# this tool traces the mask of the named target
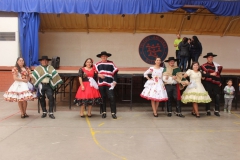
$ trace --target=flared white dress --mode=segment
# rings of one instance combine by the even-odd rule
[[[188,69],[186,73],[190,78],[190,86],[189,84],[183,93],[181,97],[181,101],[184,103],[194,102],[197,103],[207,103],[211,102],[211,99],[201,82],[202,75],[200,71],[196,72],[192,70]]]
[[[8,90],[8,91],[5,92],[3,96],[5,100],[11,102],[26,101],[33,100],[37,97],[33,87],[28,81],[28,83],[20,81],[14,81],[13,83]],[[31,72],[29,68],[26,68],[26,70],[19,73],[16,67],[15,66],[12,70],[12,74],[15,74],[19,77],[17,78],[25,79]]]
[[[160,102],[163,101],[167,101],[168,99],[168,98],[165,86],[162,80],[162,76],[163,68],[161,67],[158,69],[153,68],[155,67],[151,67],[144,73],[144,77],[147,77],[149,73],[150,74],[152,75],[152,78],[145,83],[144,88],[141,94],[139,95],[143,98],[148,99],[146,100],[151,100]]]

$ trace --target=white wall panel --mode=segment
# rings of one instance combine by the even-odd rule
[[[0,58],[1,56],[0,66],[14,66],[16,62],[16,60],[19,55],[19,41],[18,24],[18,18],[16,17],[0,17],[0,32],[15,32],[15,41],[0,41]]]
[[[111,60],[119,67],[148,67],[149,65],[142,60],[139,55],[138,49],[139,45],[143,38],[154,33],[138,33],[134,34],[130,33],[93,33],[65,32],[47,32],[45,33],[39,33],[40,45],[40,55],[48,55],[49,57],[58,56],[61,58],[61,66],[82,66],[86,58],[91,57],[96,62],[101,60],[95,56],[102,51],[106,51],[112,53],[112,57],[108,58]],[[240,37],[230,37],[208,36],[202,36],[198,36],[198,37],[202,44],[203,48],[203,56],[208,52],[212,52],[218,55],[215,59],[216,62],[224,66],[224,68],[237,69],[239,68],[240,52]],[[167,42],[169,51],[168,56],[175,56],[175,49],[173,46],[173,42],[176,36],[172,34],[155,34],[162,37]],[[207,62],[201,56],[199,60],[201,64],[202,63]],[[182,35],[183,38],[186,35]],[[189,35],[185,37],[190,37]]]

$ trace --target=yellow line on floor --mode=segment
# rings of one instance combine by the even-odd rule
[[[97,140],[95,136],[96,133],[92,127],[89,119],[87,116],[85,116],[86,118],[87,123],[90,130],[90,132],[94,141],[97,145],[98,146],[103,150],[108,153],[118,158],[124,160],[128,160],[124,157],[122,157],[108,150],[101,145]]]
[[[234,112],[232,112],[233,115],[239,118],[240,118],[240,116]]]
[[[98,125],[99,127],[105,124],[103,123],[102,123]]]

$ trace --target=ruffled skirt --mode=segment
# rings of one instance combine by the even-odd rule
[[[35,92],[33,90],[29,90],[29,88],[28,83],[17,81],[15,81],[10,87],[8,90],[8,91],[5,92],[3,96],[5,100],[11,102],[26,101],[33,100],[37,97]]]
[[[211,100],[210,96],[209,96],[207,91],[204,89],[203,85],[199,82],[197,82],[195,87],[191,88],[190,87],[190,86],[187,87],[185,91],[184,91],[182,95],[181,100],[183,103],[187,103],[191,102],[198,103],[207,103],[211,102]]]
[[[99,90],[95,89],[94,87],[90,86],[90,82],[83,82],[83,84],[85,88],[85,90],[82,90],[80,85],[80,87],[79,87],[75,97],[74,103],[79,106],[84,105],[86,106],[91,105],[102,104],[102,100]]]
[[[165,86],[162,81],[162,80],[159,79],[158,81],[150,80],[147,81],[144,86],[145,87],[141,94],[139,95],[143,98],[148,99],[146,100],[151,100],[160,102],[163,101],[167,101],[168,99],[168,98]]]

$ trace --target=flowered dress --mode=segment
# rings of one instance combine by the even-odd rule
[[[75,97],[74,103],[80,106],[83,105],[87,106],[90,105],[100,104],[102,103],[102,99],[100,93],[98,89],[98,86],[96,82],[93,78],[95,75],[96,74],[94,68],[93,68],[89,71],[90,70],[86,70],[84,67],[79,70],[79,77],[81,77],[83,82],[84,88],[85,88],[83,91],[80,85],[79,87]]]
[[[163,68],[161,67],[158,69],[153,68],[155,67],[151,67],[144,73],[144,77],[147,77],[148,74],[152,74],[152,79],[148,80],[145,84],[144,87],[145,87],[140,95],[141,97],[146,99],[148,100],[159,101],[157,102],[163,101],[167,101],[168,99],[167,93],[165,87],[165,86],[162,80],[162,76]]]
[[[184,103],[192,102],[199,103],[207,103],[211,102],[211,99],[207,92],[203,86],[201,82],[202,75],[200,71],[196,72],[194,71],[189,69],[186,73],[190,78],[190,82],[193,83],[195,83],[192,88],[191,85],[188,85],[188,86],[185,91],[184,91],[182,95],[181,100]]]
[[[29,89],[30,84],[25,82],[19,81],[14,81],[14,82],[10,87],[5,93],[4,96],[3,94],[5,100],[11,102],[25,101],[30,100],[34,100],[32,99],[36,98],[36,93],[32,90]],[[31,70],[30,69],[26,67],[25,70],[21,71],[21,73],[19,73],[17,67],[14,67],[12,70],[12,74],[15,75],[17,75],[18,78],[25,79],[31,74]]]

